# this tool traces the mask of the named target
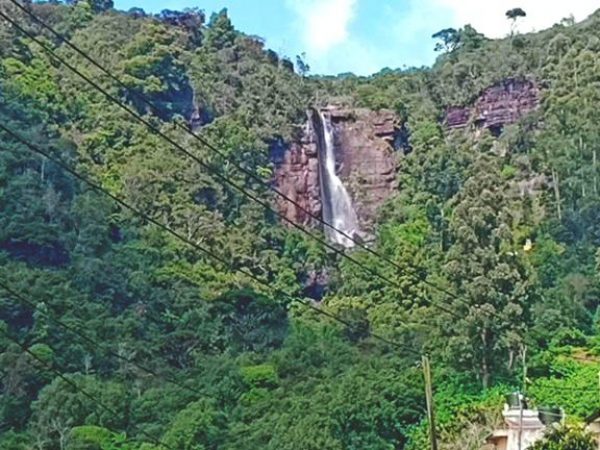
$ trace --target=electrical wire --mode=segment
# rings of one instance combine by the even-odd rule
[[[60,56],[46,44],[24,29],[0,10],[0,16],[12,24],[15,28],[41,46],[47,53],[104,95],[108,100],[116,104],[158,136],[162,138],[180,152],[187,156],[207,170],[223,183],[232,187],[251,200],[277,215],[293,227],[310,237],[340,256],[348,260],[366,272],[397,288],[403,289],[403,286],[378,271],[364,265],[355,258],[347,254],[288,218],[283,214],[272,207],[269,203],[262,200],[217,171],[164,133],[146,119],[104,89]],[[439,286],[421,277],[414,281],[420,282],[452,297],[469,307],[473,306],[454,294],[446,292],[445,288]],[[453,316],[460,320],[464,318],[453,311],[429,299],[425,299],[431,306]],[[488,313],[495,314],[493,311]]]
[[[64,370],[62,371],[54,367],[31,351],[29,347],[10,335],[8,332],[0,328],[0,334],[14,343],[24,352],[41,364],[48,370],[52,372],[56,376],[66,383],[77,392],[79,392],[96,405],[113,417],[118,416],[118,412],[105,404],[92,394],[78,386],[73,380],[67,377]],[[176,450],[150,435],[142,430],[140,434],[151,441],[155,445],[172,450]]]
[[[102,88],[58,55],[51,49],[0,11],[1,16],[21,32],[36,42],[48,53],[104,95],[111,101],[122,108],[151,130],[208,170],[224,183],[230,185],[255,202],[278,215],[288,223],[317,241],[337,254],[349,260],[365,271],[381,279],[387,283],[399,287],[398,283],[370,268],[365,266],[354,258],[348,255],[289,219],[258,198],[215,170],[167,136],[145,119]],[[354,239],[325,221],[321,218],[312,214],[292,199],[286,196],[251,171],[228,159],[225,154],[204,138],[196,134],[176,121],[175,125],[191,135],[209,149],[234,165],[238,170],[272,190],[286,200],[290,202],[314,219],[333,230],[342,234],[376,257],[393,265],[400,270],[406,270],[389,259]],[[9,0],[16,6],[47,30],[88,61],[149,107],[155,113],[160,111],[153,103],[144,96],[130,89],[121,80],[62,35],[48,25],[28,9],[14,0]],[[459,301],[469,307],[473,306],[448,290],[431,282],[423,277],[419,276],[418,281],[443,293]],[[439,305],[431,300],[425,299],[430,305],[457,318],[462,319],[459,315],[447,308]],[[483,312],[498,318],[502,317],[494,311],[483,310]],[[408,273],[406,274],[414,277],[414,274]]]
[[[216,397],[209,395],[198,390],[185,385],[179,382],[172,377],[160,374],[154,370],[138,363],[116,352],[106,349],[106,353],[115,358],[121,360],[134,366],[146,373],[160,379],[163,379],[172,384],[184,390],[186,390],[200,397],[205,397],[215,399]],[[102,348],[102,344],[76,328],[67,324],[48,312],[42,312],[42,314],[58,325],[76,336],[89,345],[91,350],[95,350]],[[20,303],[26,305],[32,310],[36,310],[36,304],[31,301],[13,289],[5,282],[0,279],[0,288],[2,288]]]
[[[312,219],[341,235],[372,255],[405,273],[406,269],[387,257],[374,250],[357,239],[331,224],[318,215],[313,214],[298,202],[279,190],[272,184],[266,182],[254,172],[245,168],[230,158],[205,138],[195,133],[187,127],[174,120],[175,126],[191,136],[211,151],[230,163],[238,170],[265,187],[287,202],[293,205]],[[159,117],[162,111],[147,97],[140,93],[133,90],[119,79],[119,78],[74,44],[68,39],[38,17],[29,9],[14,0],[9,0],[22,11],[77,53],[108,76],[129,93],[147,106]],[[426,279],[422,279],[418,274],[420,268],[412,266],[415,271],[412,275],[419,276],[421,282],[455,299],[461,298],[445,288],[433,284]]]
[[[242,188],[223,175],[216,173],[214,169],[186,150],[147,121],[140,116],[135,117],[154,132],[165,139],[195,161],[200,164],[223,182],[242,192],[242,194],[269,210],[275,213],[296,228],[308,235],[339,255],[348,259],[356,265],[387,282],[396,283],[360,263],[345,253],[314,235],[276,211],[270,206]],[[279,191],[271,185],[267,183],[251,171],[228,159],[226,155],[206,140],[179,123],[175,122],[176,126],[192,136],[212,151],[227,160],[246,175],[266,186],[275,193],[301,210],[314,220],[342,235],[370,254],[404,272],[406,269],[357,240],[343,231],[338,229],[326,221],[307,210],[300,204]],[[68,40],[47,25],[28,10],[14,0],[9,0],[13,3],[70,47],[114,80],[120,85],[130,91],[119,79],[74,45]],[[128,112],[136,116],[134,112],[124,105],[67,63],[50,50],[53,56],[105,95],[110,100],[115,101]],[[351,329],[356,326],[336,316],[299,299],[293,299],[330,318]],[[462,302],[462,299],[455,294],[413,273],[407,273],[407,275],[420,277],[418,281]],[[154,376],[161,376],[152,370],[138,364],[112,351],[111,355],[134,365],[140,369]],[[118,203],[134,212],[155,225],[161,226],[147,215],[143,215],[117,198],[102,190],[106,194]],[[400,346],[404,349],[418,355],[422,354],[409,347],[404,346],[377,335],[371,333],[372,337],[395,347]],[[59,325],[76,334],[87,342],[97,346],[98,344],[90,338],[58,320],[54,319]],[[201,396],[207,395],[168,378],[167,381]],[[143,96],[133,93],[155,112],[159,109]],[[0,281],[0,286],[16,298],[25,299]],[[15,27],[36,41],[36,39],[0,12],[0,16],[12,23]],[[67,170],[73,175],[85,182],[97,191],[99,186],[88,183],[72,171]],[[259,282],[262,281],[249,273],[241,272]],[[444,308],[443,311],[456,317],[461,318],[451,311]],[[55,163],[61,165],[46,154],[38,152]],[[592,390],[574,388],[573,390],[589,392]],[[21,347],[28,353],[35,357],[26,347]],[[39,43],[45,50],[49,51],[44,44]],[[10,134],[13,134],[4,127],[0,127]],[[431,305],[440,309],[439,305]],[[194,244],[189,240],[187,244]],[[65,378],[66,382],[72,381]],[[169,233],[177,237],[177,234]],[[22,142],[29,147],[28,143]],[[168,231],[165,226],[164,231]],[[470,308],[472,305],[467,304]]]
[[[261,279],[245,268],[234,268],[226,259],[207,248],[192,241],[177,231],[165,225],[108,191],[78,172],[62,161],[24,139],[20,136],[0,123],[0,129],[34,152],[48,159],[96,191],[103,194],[144,220],[150,223],[184,243],[201,252],[232,270],[242,274],[262,285],[272,292],[288,299],[293,302],[298,302],[318,313],[331,319],[353,330],[367,332],[373,338],[396,348],[421,356],[422,354],[411,347],[398,343],[372,332],[364,327],[359,327],[334,314],[312,305],[310,301],[295,297]]]

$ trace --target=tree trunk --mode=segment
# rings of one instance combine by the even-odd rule
[[[509,355],[507,367],[508,370],[511,371],[513,367],[514,361],[514,350],[512,349],[509,350]]]
[[[488,354],[486,350],[488,348],[487,343],[487,330],[484,329],[481,334],[482,344],[482,349],[484,349],[481,360],[481,368],[482,386],[484,390],[488,388],[490,384],[490,369],[488,361]]]
[[[585,198],[587,193],[586,190],[586,177],[585,170],[586,169],[582,168],[581,184],[582,198]],[[579,148],[582,162],[585,164],[584,149],[584,145],[583,140],[581,135],[580,133],[578,140]]]
[[[552,169],[552,176],[554,192],[557,211],[558,219],[562,221],[562,217],[561,200],[560,193],[559,178],[557,173],[555,169]]]
[[[490,384],[490,375],[488,363],[486,357],[484,356],[482,360],[482,386],[484,390],[487,390]]]
[[[597,151],[595,148],[593,151],[593,182],[594,194],[598,194],[597,170]]]

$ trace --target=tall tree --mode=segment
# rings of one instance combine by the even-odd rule
[[[507,11],[506,11],[505,15],[507,18],[511,20],[511,35],[514,34],[515,29],[516,27],[516,23],[519,18],[526,17],[526,13],[522,8],[518,7],[517,8],[513,8]]]
[[[440,41],[436,43],[435,50],[436,51],[452,52],[458,45],[460,40],[460,35],[456,29],[452,28],[445,28],[433,34],[432,38]]]
[[[527,271],[522,258],[518,253],[513,233],[515,218],[508,192],[508,185],[501,175],[497,158],[485,155],[474,164],[471,175],[458,195],[450,224],[451,246],[448,252],[445,268],[454,290],[462,300],[454,300],[453,308],[463,319],[447,318],[451,335],[448,340],[451,360],[463,367],[469,367],[478,374],[484,388],[489,386],[494,373],[500,372],[514,365],[516,353],[522,343],[519,336],[524,332],[528,314],[528,298],[531,294]]]

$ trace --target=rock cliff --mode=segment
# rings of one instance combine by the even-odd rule
[[[353,109],[330,106],[326,108],[334,130],[336,171],[351,195],[361,228],[365,232],[371,232],[377,210],[396,188],[396,155],[394,147],[401,129],[398,119],[391,111],[373,111],[366,109]],[[315,112],[309,112],[306,125],[299,139],[285,147],[276,148],[272,153],[276,168],[274,182],[277,188],[313,215],[321,218],[322,204],[319,176],[319,143],[315,123]],[[277,208],[291,220],[302,225],[316,225],[306,213],[291,203],[279,198]]]
[[[394,145],[396,134],[399,128],[397,118],[389,111],[376,112],[366,109],[331,109],[330,114],[335,133],[335,141],[337,172],[354,200],[354,204],[362,230],[370,232],[378,209],[396,188],[396,156],[394,152]]]
[[[484,90],[472,107],[452,107],[447,110],[445,123],[450,128],[462,128],[471,124],[477,128],[486,128],[495,133],[499,133],[505,125],[515,123],[525,115],[538,107],[540,94],[538,86],[531,80],[508,78]]]
[[[288,147],[280,144],[272,148],[272,159],[276,167],[274,181],[275,187],[287,197],[297,203],[299,207],[277,195],[277,208],[290,220],[301,225],[316,225],[316,221],[310,216],[321,217],[322,208],[319,178],[319,167],[317,143],[317,137],[310,119],[297,142],[292,142]]]

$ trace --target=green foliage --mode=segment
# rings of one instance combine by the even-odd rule
[[[170,447],[185,450],[201,450],[219,447],[219,443],[223,438],[225,425],[224,418],[209,402],[201,400],[190,404],[177,415],[171,425],[164,438],[165,444]]]
[[[4,449],[19,450],[26,450],[30,448],[29,445],[30,441],[28,436],[23,433],[16,433],[12,431],[0,433],[0,448]]]
[[[65,96],[61,91],[56,79],[57,74],[50,64],[41,58],[35,58],[27,64],[14,58],[7,58],[2,61],[2,71],[8,80],[5,87],[16,91],[28,101],[35,104],[40,110],[48,112],[47,114],[59,120],[65,120],[68,108]]]
[[[511,205],[506,195],[508,188],[501,176],[495,160],[483,156],[473,167],[473,175],[467,179],[461,192],[457,197],[449,230],[453,242],[448,252],[445,267],[455,292],[472,302],[468,307],[456,300],[454,310],[463,310],[463,320],[454,321],[448,336],[449,349],[453,359],[460,365],[470,365],[474,371],[479,371],[483,385],[487,387],[491,376],[501,373],[500,361],[507,361],[517,352],[522,342],[519,337],[525,330],[527,323],[523,318],[529,317],[528,307],[535,299],[523,257],[516,252],[515,240],[511,230],[515,230],[514,215],[510,207],[516,209],[516,205]],[[459,329],[463,326],[474,334],[469,339],[464,340],[465,332]],[[460,263],[468,258],[469,264]]]
[[[86,444],[92,444],[99,445],[111,439],[113,435],[110,431],[104,428],[96,426],[80,426],[72,429],[71,438],[74,446]]]
[[[54,442],[64,445],[73,427],[86,424],[97,424],[109,428],[122,429],[125,422],[125,405],[127,401],[127,396],[122,385],[115,382],[102,383],[92,376],[71,375],[65,380],[58,378],[41,390],[39,395],[32,405],[32,432],[38,440],[49,443]],[[102,408],[99,404],[95,404],[89,396],[98,399],[107,409]]]
[[[501,173],[504,178],[510,180],[510,179],[514,179],[517,174],[517,169],[514,167],[509,165],[505,165],[502,169]]]
[[[600,399],[596,396],[599,364],[596,356],[592,354],[586,348],[589,344],[587,340],[582,339],[581,333],[575,330],[567,331],[566,330],[557,334],[550,348],[546,351],[539,354],[532,362],[530,371],[538,376],[532,382],[528,390],[528,395],[535,400],[538,405],[561,405],[569,417],[576,417],[582,420],[589,416],[600,407]]]
[[[277,385],[278,377],[275,369],[272,365],[266,364],[261,365],[242,367],[242,376],[245,382],[252,386],[259,387],[272,387]]]
[[[436,413],[436,425],[441,448],[450,450],[456,448],[467,450],[479,450],[482,442],[494,430],[502,426],[501,410],[504,400],[504,395],[510,390],[510,386],[502,385],[481,393],[474,388],[464,384],[458,385],[454,379],[452,383],[443,384],[438,388],[434,399],[437,406]],[[428,424],[424,421],[419,425],[411,430],[407,450],[414,450],[426,448],[429,444]]]
[[[208,24],[208,30],[205,37],[205,41],[206,45],[216,50],[220,50],[233,45],[236,37],[236,32],[228,16],[227,9],[223,9],[218,13],[213,13]]]
[[[543,32],[490,41],[470,26],[436,32],[440,54],[433,68],[385,70],[371,77],[312,77],[302,55],[295,64],[265,48],[262,39],[237,32],[225,9],[205,23],[203,11],[164,11],[156,16],[116,13],[110,0],[34,3],[29,7],[124,82],[125,89],[18,12],[3,4],[31,32],[211,168],[214,173],[194,163],[10,27],[0,27],[0,122],[185,238],[218,254],[227,264],[218,263],[99,194],[2,132],[0,142],[0,278],[33,302],[32,308],[0,292],[0,328],[10,336],[0,338],[0,448],[158,450],[146,437],[154,436],[176,449],[422,449],[427,445],[422,379],[413,354],[374,340],[371,332],[432,355],[440,435],[445,448],[477,449],[483,436],[497,425],[503,394],[517,386],[522,345],[528,344],[528,394],[536,404],[562,405],[568,415],[583,418],[597,409],[598,327],[600,288],[600,201],[598,156],[600,96],[600,16],[596,14],[580,25],[565,22]],[[276,171],[273,154],[285,150],[301,134],[307,107],[331,102],[398,113],[400,127],[395,141],[399,188],[379,212],[367,245],[390,261],[355,247],[351,254],[367,271],[295,231],[214,174],[227,177],[262,200],[276,204],[267,187],[234,168],[233,161],[269,183]],[[541,106],[534,114],[493,134],[485,130],[447,130],[442,119],[449,106],[471,106],[483,89],[506,78],[533,78],[541,88]],[[560,430],[548,436],[547,448],[568,448],[588,442],[578,430]],[[173,124],[189,126],[221,150],[220,158]],[[311,310],[239,273],[240,268],[275,289],[313,302]],[[95,345],[58,325],[53,316],[91,337]],[[349,327],[317,313],[315,308],[342,318]],[[12,337],[25,344],[36,359],[11,341]],[[106,405],[111,413],[83,394],[83,390]],[[65,373],[63,380],[50,367]]]
[[[521,8],[514,8],[509,10],[505,13],[506,17],[512,20],[515,20],[520,17],[526,17],[526,15],[525,11]]]
[[[183,65],[177,58],[182,50],[177,44],[178,33],[161,24],[149,23],[140,29],[134,40],[123,49],[125,59],[121,69],[124,73],[123,82],[128,89],[127,98],[141,111],[145,111],[149,107],[141,100],[141,96],[148,98],[157,107],[159,117],[170,121],[176,113],[184,117],[190,117],[191,113],[193,92]]]
[[[125,435],[118,435],[105,428],[94,426],[79,426],[72,429],[66,449],[73,450],[129,450],[133,448],[127,444]]]
[[[443,50],[447,52],[454,50],[459,43],[459,34],[457,30],[453,28],[447,28],[437,32],[432,35],[432,38],[441,40],[441,42],[436,44],[435,50],[439,51]]]
[[[532,450],[593,450],[597,448],[597,444],[589,433],[585,431],[583,425],[566,425],[550,428],[545,434],[544,438],[533,445]]]

